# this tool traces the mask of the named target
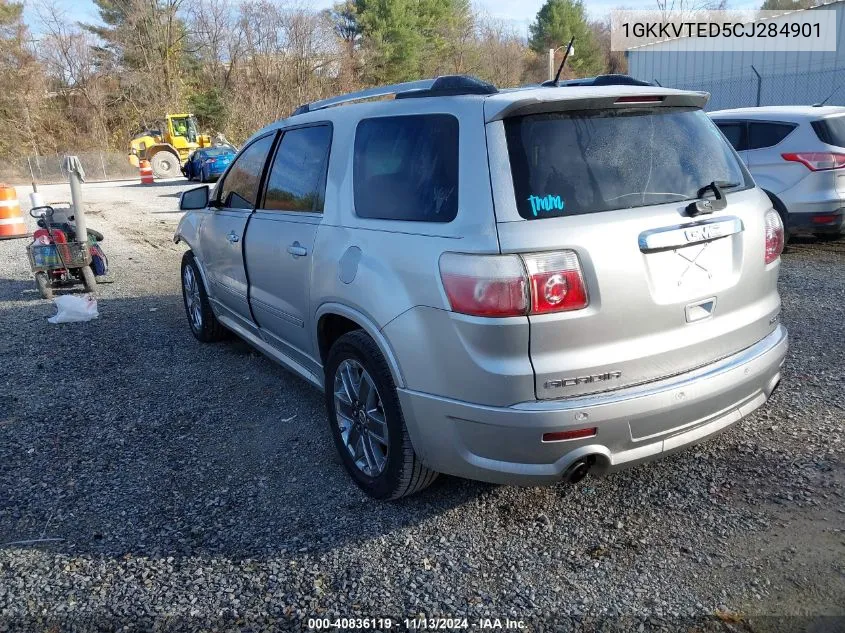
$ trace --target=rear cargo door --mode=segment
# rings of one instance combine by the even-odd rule
[[[827,118],[812,122],[812,128],[817,138],[828,146],[824,150],[839,154],[845,154],[845,113],[826,117]],[[831,176],[833,178],[836,191],[843,202],[845,202],[845,169],[839,168],[840,169],[830,170]]]
[[[535,370],[537,398],[546,399],[593,393],[643,383],[689,371],[749,347],[774,330],[779,301],[776,287],[778,262],[764,264],[764,214],[770,205],[710,119],[697,107],[627,106],[530,114],[488,123],[488,140],[501,251],[519,253],[571,250],[579,257],[590,305],[580,310],[530,316],[530,356]],[[715,181],[726,197],[726,208],[692,218],[686,207],[698,197],[714,199],[713,189],[701,190]]]

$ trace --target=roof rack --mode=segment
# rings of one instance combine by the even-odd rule
[[[482,81],[474,77],[461,75],[446,75],[435,78],[399,83],[391,85],[377,87],[309,103],[298,107],[291,116],[323,109],[347,103],[380,97],[393,95],[397,98],[410,98],[480,94],[493,94],[499,91],[491,84]]]
[[[568,86],[597,86],[620,85],[653,86],[654,84],[634,78],[628,75],[622,74],[607,74],[598,76],[560,81],[556,83],[552,80],[545,81],[540,85],[545,87]]]

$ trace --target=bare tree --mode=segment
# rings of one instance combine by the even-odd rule
[[[61,7],[52,0],[44,0],[35,7],[42,35],[38,48],[39,56],[50,79],[54,95],[63,99],[78,131],[92,133],[99,137],[97,145],[105,148],[109,142],[108,110],[110,105],[109,88],[108,84],[113,83],[100,65],[95,53],[95,42],[92,35],[76,26]]]

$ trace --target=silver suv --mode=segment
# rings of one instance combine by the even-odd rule
[[[575,482],[589,472],[604,473],[666,454],[723,430],[763,404],[776,387],[788,344],[776,288],[784,233],[779,216],[703,109],[708,95],[649,86],[617,85],[606,77],[568,87],[540,87],[503,91],[468,77],[443,77],[381,88],[309,104],[252,136],[211,192],[207,186],[184,192],[176,241],[188,244],[181,269],[184,301],[192,333],[201,341],[215,341],[229,330],[325,392],[331,434],[349,474],[372,497],[391,500],[423,489],[441,473],[505,484]]]
[[[746,164],[757,185],[767,193],[781,216],[789,233],[809,233],[823,239],[839,239],[845,232],[845,107],[831,106],[773,106],[717,111],[709,114]]]

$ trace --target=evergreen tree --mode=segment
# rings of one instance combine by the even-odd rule
[[[548,51],[565,45],[575,36],[575,55],[567,61],[567,66],[583,76],[602,72],[604,65],[601,52],[594,39],[593,33],[587,20],[584,6],[581,0],[547,0],[538,12],[535,21],[529,28],[529,44],[532,50],[542,56],[548,55]]]

